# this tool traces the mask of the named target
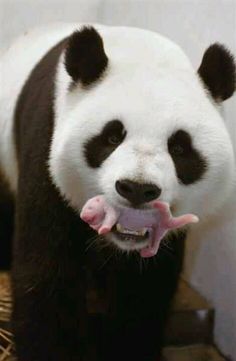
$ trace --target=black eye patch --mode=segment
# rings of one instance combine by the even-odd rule
[[[95,168],[99,167],[108,156],[122,143],[126,135],[125,129],[121,121],[117,120],[112,120],[107,123],[99,134],[95,136],[88,140],[84,146],[84,152],[87,162],[90,167]]]
[[[177,176],[180,182],[186,185],[194,183],[201,179],[207,168],[207,163],[205,158],[201,154],[198,150],[193,147],[192,140],[190,134],[183,130],[177,130],[168,140],[168,149],[171,156],[175,165]]]

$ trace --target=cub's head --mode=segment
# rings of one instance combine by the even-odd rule
[[[235,89],[235,66],[232,56],[222,45],[214,44],[207,49],[197,73],[180,48],[168,40],[152,32],[129,28],[100,28],[99,33],[93,28],[84,28],[72,34],[62,55],[57,70],[55,105],[55,126],[50,157],[50,172],[54,182],[66,200],[79,212],[86,201],[95,195],[103,194],[108,203],[116,207],[149,208],[150,201],[157,199],[168,202],[175,215],[190,212],[196,214],[202,221],[220,208],[229,196],[233,185],[235,174],[233,149],[225,126],[217,108],[220,103],[231,96]],[[122,248],[130,248],[118,235],[107,234],[107,238]]]

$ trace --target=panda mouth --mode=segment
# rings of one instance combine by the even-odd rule
[[[112,229],[112,231],[121,241],[128,242],[142,243],[148,241],[150,237],[150,230],[146,227],[140,228],[142,229],[135,230],[124,227],[119,223],[117,223]]]
[[[112,227],[111,232],[106,235],[116,244],[116,246],[124,251],[133,251],[144,252],[142,251],[146,252],[154,247],[155,241],[155,236],[154,238],[155,231],[151,225],[147,227],[138,226],[134,227],[134,225],[127,225],[125,226],[118,222]],[[109,236],[110,233],[110,238]]]

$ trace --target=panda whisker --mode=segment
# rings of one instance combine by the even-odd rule
[[[86,243],[93,241],[98,238],[101,237],[100,235],[96,234],[95,235],[86,240]]]
[[[99,271],[103,269],[105,266],[110,260],[114,255],[116,253],[114,252],[110,254],[106,259],[99,269]]]
[[[93,247],[98,251],[103,251],[107,249],[111,250],[112,249],[113,251],[116,250],[116,247],[112,246],[114,245],[110,243],[101,235],[99,235],[93,242]]]
[[[173,258],[174,258],[174,256],[173,249],[165,244],[161,244],[159,248],[159,251],[157,255],[158,256],[162,255],[160,254],[163,253],[164,253]]]
[[[148,258],[142,258],[141,256],[142,270],[142,271],[147,269],[148,263],[149,265],[150,259]],[[154,256],[152,259],[153,263],[154,262],[156,261]]]
[[[88,242],[88,245],[85,250],[85,253],[88,252],[89,249],[93,247],[96,247],[97,243],[97,241],[101,239],[101,236],[96,235],[98,236],[93,237],[86,242],[87,244]]]
[[[173,247],[171,246],[171,242],[167,239],[166,239],[161,243],[161,247],[167,248],[169,251],[173,252]]]
[[[143,271],[144,262],[144,259],[138,255],[136,256],[138,256],[138,260],[140,273],[141,275]]]

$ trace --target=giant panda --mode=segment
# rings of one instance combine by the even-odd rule
[[[7,193],[14,203],[7,215],[15,214],[12,271],[13,305],[12,324],[18,361],[156,361],[160,360],[169,308],[176,289],[183,262],[185,240],[189,226],[168,232],[162,240],[157,254],[147,259],[142,258],[139,251],[147,242],[133,233],[126,235],[127,229],[114,233],[113,229],[104,236],[99,236],[80,217],[81,210],[86,202],[97,195],[102,195],[110,205],[147,212],[153,199],[166,202],[175,216],[190,212],[198,216],[201,223],[219,211],[232,193],[235,177],[235,167],[232,145],[219,111],[219,105],[233,94],[235,89],[235,64],[232,56],[225,47],[217,43],[207,49],[198,70],[194,69],[184,52],[176,44],[154,32],[128,27],[112,27],[95,24],[67,24],[59,23],[36,29],[21,36],[1,57],[0,146],[1,193],[4,200],[1,204],[1,215],[5,214]],[[1,243],[7,244],[11,235],[5,223],[0,221]]]

